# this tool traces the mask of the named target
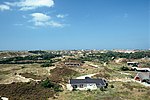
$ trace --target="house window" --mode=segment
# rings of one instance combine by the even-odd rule
[[[74,85],[71,87],[76,88],[77,88],[77,85]]]
[[[91,86],[92,86],[92,84],[88,84]]]
[[[83,84],[80,84],[80,88],[83,88]]]

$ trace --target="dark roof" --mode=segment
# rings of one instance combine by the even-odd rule
[[[63,62],[65,63],[83,63],[79,60],[67,60],[65,61]]]
[[[84,79],[72,79],[70,80],[70,84],[82,84],[87,83],[85,84],[90,83],[95,83],[97,85],[106,85],[105,81],[102,79],[95,79],[88,78]]]

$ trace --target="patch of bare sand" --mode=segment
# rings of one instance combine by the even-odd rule
[[[40,81],[42,80],[35,80],[31,78],[26,78],[20,75],[11,75],[10,77],[0,82],[0,84],[10,84],[14,82],[24,82],[37,81],[35,82]]]

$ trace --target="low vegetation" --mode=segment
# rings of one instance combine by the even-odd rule
[[[94,53],[86,53],[86,52],[79,56],[75,53],[73,54],[69,52],[63,51],[45,51],[37,50],[35,51],[30,51],[26,52],[26,56],[20,56],[19,53],[9,53],[8,52],[9,56],[0,59],[0,96],[8,97],[11,100],[45,100],[48,98],[54,99],[55,97],[59,100],[150,100],[149,92],[150,92],[149,88],[135,82],[130,82],[134,77],[137,73],[134,71],[130,71],[126,63],[128,61],[135,61],[140,62],[140,66],[144,67],[148,67],[150,65],[149,60],[150,55],[150,51],[142,51],[134,53],[121,53],[109,51],[105,53],[96,52]],[[90,74],[95,74],[93,73],[98,73],[91,78],[105,78],[108,83],[108,88],[104,89],[100,89],[92,91],[91,90],[83,91],[75,90],[77,91],[67,91],[65,86],[71,78],[75,78],[79,76]],[[83,65],[79,67],[73,67],[75,66],[68,67],[63,65],[62,62],[66,60],[70,60],[79,61],[83,63]],[[26,83],[22,83],[21,78],[18,82],[19,78],[18,74],[26,78],[31,78],[31,81]],[[115,61],[121,58],[121,59],[125,59],[118,63]],[[32,81],[32,79],[33,79],[38,81]],[[7,82],[13,84],[6,84]],[[6,55],[4,52],[3,56]],[[128,81],[124,81],[127,79]]]
[[[60,83],[60,82],[67,83],[68,83],[68,80],[73,77],[74,77],[79,73],[69,68],[65,67],[59,67],[61,68],[58,67],[54,69],[53,68],[50,72],[51,74],[50,78],[52,81]]]
[[[52,63],[47,62],[43,64],[42,63],[41,67],[47,67],[54,66],[54,64]]]
[[[55,92],[62,92],[63,90],[61,86],[60,85],[53,82],[49,79],[47,77],[47,79],[42,81],[41,83],[41,87],[42,86],[45,88],[50,88],[54,89]]]
[[[43,79],[43,77],[36,75],[35,75],[32,73],[20,73],[20,75],[26,78],[31,78],[35,80],[39,80]]]
[[[123,66],[119,69],[122,71],[129,71],[129,68],[124,66]]]
[[[55,93],[55,91],[53,89],[47,88],[42,87],[40,84],[34,83],[30,83],[31,82],[27,83],[20,83],[4,84],[0,84],[0,95],[8,98],[11,100],[45,100],[46,98],[53,97]]]
[[[132,59],[140,59],[146,57],[150,57],[150,51],[143,51],[132,53],[123,53],[110,51],[106,53],[94,53],[86,55],[83,57],[80,58],[83,59],[85,61],[94,61],[107,62],[112,61],[117,58],[121,58]]]
[[[37,82],[20,83],[4,84],[0,84],[0,96],[8,97],[11,100],[44,100],[48,98],[53,98],[57,92],[61,92],[63,91],[62,86],[56,83],[51,81],[48,78],[42,81],[37,83]]]
[[[51,60],[51,59],[56,57],[60,57],[62,55],[49,53],[45,52],[47,53],[43,53],[39,55],[28,55],[24,57],[18,56],[6,58],[4,58],[0,60],[0,64],[29,64],[32,63],[30,64],[35,63],[43,63],[47,61],[47,60]]]

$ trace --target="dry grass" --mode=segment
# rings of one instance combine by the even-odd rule
[[[26,78],[31,78],[35,80],[41,80],[45,78],[45,77],[38,76],[33,74],[34,73],[21,73],[20,75]]]
[[[68,83],[69,79],[77,75],[79,73],[77,72],[76,71],[71,69],[67,67],[63,67],[59,68],[61,67],[56,67],[56,68],[51,70],[50,72],[51,74],[50,79],[55,82],[60,83]]]
[[[7,82],[10,83],[17,81],[16,82],[20,81],[15,79],[16,76],[14,75],[19,74],[21,74],[25,73],[24,75],[28,77],[27,78],[38,78],[35,76],[42,77],[49,77],[50,73],[50,68],[48,69],[49,68],[44,68],[40,67],[40,64],[1,64],[0,67],[0,83],[3,84],[7,84]],[[27,76],[27,74],[26,73],[31,74],[33,75],[29,75]]]
[[[144,87],[141,85],[134,82],[125,83],[123,82],[110,82],[108,87],[105,91],[101,91],[100,89],[93,91],[65,91],[61,93],[60,94],[58,98],[58,100],[148,100],[150,99],[150,95],[148,93],[150,92],[149,89],[149,88]],[[111,88],[111,85],[114,85],[114,88]]]
[[[130,78],[130,79],[136,75],[136,72],[128,71],[124,71],[125,72],[123,73],[127,73],[131,75],[120,74],[120,72],[123,72],[119,70],[121,66],[126,66],[126,64],[124,63],[115,64],[114,62],[110,62],[105,68],[102,64],[99,64],[99,68],[95,68],[90,66],[85,63],[83,66],[79,67],[74,67],[70,68],[64,67],[44,68],[40,67],[40,64],[30,64],[18,65],[12,64],[0,65],[0,82],[5,79],[8,79],[14,75],[14,73],[20,73],[24,76],[28,78],[34,78],[32,79],[39,77],[47,77],[51,78],[51,80],[61,83],[67,83],[70,78],[74,78],[78,76],[88,74],[99,73],[96,77],[103,77],[107,79],[116,79],[116,78],[125,80],[125,78]],[[150,91],[149,88],[145,87],[140,84],[133,82],[120,82],[117,81],[113,82],[109,82],[109,85],[106,91],[97,90],[95,91],[67,91],[61,92],[58,96],[58,100],[111,100],[150,100],[150,94],[149,96]],[[111,85],[115,86],[113,87],[115,88],[111,88]],[[97,64],[99,63],[95,63],[93,64]]]
[[[8,84],[6,85],[0,84],[0,95],[8,98],[11,100],[45,100],[47,98],[52,97],[54,96],[54,92],[53,90],[49,88],[45,88],[40,85],[41,84],[33,83],[11,83],[13,84]]]

